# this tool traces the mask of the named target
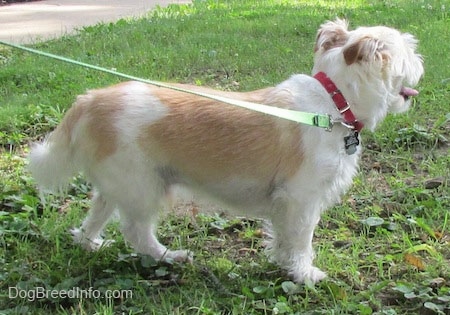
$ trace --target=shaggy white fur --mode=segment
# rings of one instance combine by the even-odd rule
[[[356,172],[361,149],[359,145],[355,154],[347,154],[343,140],[352,130],[337,123],[331,132],[319,128],[302,125],[224,104],[217,101],[136,82],[126,82],[108,88],[91,91],[79,97],[56,130],[42,143],[35,144],[31,150],[29,168],[41,187],[54,189],[66,185],[76,173],[82,172],[95,188],[92,209],[80,229],[73,229],[74,239],[88,249],[97,249],[102,243],[100,233],[114,210],[118,208],[124,234],[138,252],[151,255],[156,259],[191,260],[190,252],[169,250],[157,240],[156,233],[159,213],[175,186],[181,185],[221,203],[235,213],[266,218],[271,224],[271,238],[267,250],[272,260],[284,268],[296,282],[316,282],[326,277],[325,273],[313,266],[314,252],[312,246],[313,232],[323,210],[337,202],[350,185]],[[362,27],[350,32],[345,21],[337,20],[323,24],[317,34],[313,75],[319,71],[327,74],[344,95],[357,119],[372,131],[389,111],[396,112],[406,110],[417,91],[404,85],[416,85],[423,73],[422,59],[415,51],[417,42],[412,36],[387,27]],[[232,98],[296,110],[329,114],[335,119],[341,118],[332,99],[318,80],[306,75],[295,75],[275,87],[244,93],[223,92],[191,86],[187,88]]]

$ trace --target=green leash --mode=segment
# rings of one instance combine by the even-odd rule
[[[148,80],[100,67],[81,62],[71,59],[48,53],[15,44],[5,42],[0,40],[0,44],[8,46],[25,51],[39,55],[76,65],[114,75],[131,80],[138,81],[160,87],[174,90],[199,96],[255,111],[285,119],[299,123],[322,128],[330,131],[333,125],[333,122],[330,115],[296,111],[260,104],[232,99],[215,95],[200,92],[192,91],[170,85],[156,81]]]

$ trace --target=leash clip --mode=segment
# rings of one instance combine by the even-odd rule
[[[324,128],[326,131],[331,132],[334,124],[334,122],[331,115],[329,114],[318,114],[313,117],[313,126]]]
[[[340,124],[346,128],[350,130],[355,130],[355,125],[347,122],[345,122],[343,118],[331,118],[330,116],[330,119],[332,126],[337,123]],[[330,130],[328,131],[331,131],[331,127]]]

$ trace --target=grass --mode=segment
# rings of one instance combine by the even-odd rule
[[[175,248],[188,248],[196,254],[193,265],[159,264],[144,256],[137,255],[125,244],[116,223],[107,227],[107,237],[115,239],[117,243],[96,253],[88,253],[73,245],[67,230],[79,224],[89,207],[89,188],[80,178],[73,184],[67,197],[48,196],[43,206],[32,181],[24,167],[28,144],[53,129],[76,96],[86,90],[118,82],[118,78],[0,46],[0,300],[0,314],[391,314],[450,314],[450,275],[449,222],[450,196],[448,186],[450,160],[448,147],[450,112],[448,104],[450,77],[448,68],[450,44],[442,36],[448,33],[449,4],[440,0],[404,1],[249,1],[215,1],[209,0],[155,10],[141,20],[125,20],[83,28],[78,35],[68,35],[56,40],[34,44],[35,48],[150,79],[206,85],[229,90],[248,90],[276,84],[294,73],[309,73],[312,65],[312,50],[317,28],[324,21],[338,16],[350,19],[352,25],[388,25],[415,34],[420,40],[419,51],[424,55],[426,74],[419,87],[421,93],[407,114],[388,117],[376,133],[363,133],[365,149],[360,173],[342,203],[325,213],[315,235],[316,264],[328,272],[329,278],[316,286],[294,284],[275,266],[269,263],[263,253],[262,221],[253,219],[231,218],[219,214],[201,215],[196,204],[182,205],[187,215],[170,214],[160,229],[161,240]],[[60,295],[74,288],[85,290],[83,299]],[[49,290],[47,296],[39,299],[36,287]],[[88,293],[89,289],[103,295],[97,299]],[[108,291],[116,296],[106,298]]]

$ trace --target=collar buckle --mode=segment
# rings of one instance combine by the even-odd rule
[[[345,107],[344,107],[340,109],[338,109],[339,113],[342,114],[343,114],[349,110],[350,110],[350,105],[347,101],[345,104],[346,104]]]

